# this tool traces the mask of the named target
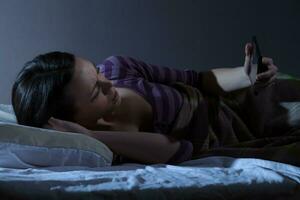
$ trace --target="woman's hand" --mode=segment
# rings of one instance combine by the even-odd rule
[[[245,58],[244,69],[250,80],[251,84],[257,83],[258,84],[268,85],[270,83],[274,81],[277,75],[278,67],[274,65],[273,61],[271,58],[265,57],[262,58],[262,63],[267,66],[268,70],[262,73],[258,74],[257,73],[257,64],[254,64],[252,63],[253,59],[253,55],[254,51],[253,47],[251,43],[247,43],[245,46]]]
[[[58,131],[67,132],[73,132],[80,133],[91,136],[91,131],[84,127],[76,123],[68,121],[57,119],[52,117],[48,120],[48,124],[47,124],[42,127],[49,129],[53,129]]]

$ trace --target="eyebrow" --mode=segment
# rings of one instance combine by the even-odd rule
[[[95,89],[98,88],[99,88],[99,83],[98,78],[94,86],[93,87],[92,92],[91,90],[91,95],[90,102],[92,102],[94,100],[95,96],[91,96],[93,95]],[[97,75],[99,72],[99,71],[95,64],[95,63],[92,62],[93,65],[97,71]]]

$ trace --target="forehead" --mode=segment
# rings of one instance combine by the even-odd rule
[[[79,72],[80,73],[91,73],[95,72],[95,68],[93,63],[90,61],[86,59],[79,57],[75,57],[75,71]],[[78,73],[77,75],[79,75]]]
[[[94,85],[97,80],[97,74],[96,70],[91,62],[85,59],[76,56],[75,61],[75,68],[73,76],[69,84],[67,85],[66,89],[75,99],[73,100],[80,100],[85,101],[89,99],[91,91]]]

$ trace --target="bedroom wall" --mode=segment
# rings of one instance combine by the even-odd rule
[[[214,67],[241,66],[244,58],[244,44],[250,39],[253,34],[257,35],[261,45],[262,52],[266,55],[273,58],[281,71],[300,76],[299,52],[300,36],[300,3],[296,0],[276,1],[258,0],[246,1],[230,0],[226,1],[214,0],[150,0],[50,0],[0,0],[0,103],[10,103],[10,90],[17,73],[25,62],[31,59],[38,54],[56,50],[63,51],[69,51],[98,63],[107,56],[119,54],[130,55],[144,60],[150,63],[163,65],[181,69],[190,68],[197,70],[206,70]]]

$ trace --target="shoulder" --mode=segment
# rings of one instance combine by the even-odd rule
[[[99,66],[101,67],[99,68],[117,68],[131,70],[135,70],[138,65],[138,64],[137,60],[132,57],[123,55],[112,55],[114,56],[110,56],[106,58],[105,58]]]
[[[104,64],[110,64],[120,66],[129,66],[133,64],[133,58],[129,56],[123,55],[114,55],[110,56],[104,59],[102,63],[102,64],[106,65]]]
[[[111,79],[119,79],[126,78],[132,76],[134,77],[137,74],[134,63],[133,64],[130,60],[130,57],[126,56],[118,55],[113,55],[115,56],[110,56],[103,60],[101,64],[100,64],[96,66],[100,68],[100,72],[106,76],[106,78]]]

